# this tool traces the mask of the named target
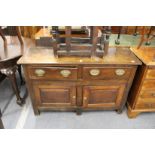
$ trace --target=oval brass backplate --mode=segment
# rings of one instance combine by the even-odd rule
[[[116,75],[121,76],[125,74],[125,70],[123,69],[116,69],[115,71]]]
[[[60,73],[63,77],[70,77],[68,76],[72,73],[71,72],[70,70],[61,70]]]
[[[44,76],[45,72],[43,69],[36,69],[35,72],[36,75],[40,77],[43,76]]]
[[[94,76],[98,76],[100,74],[100,70],[98,69],[92,69],[89,71],[90,75]]]

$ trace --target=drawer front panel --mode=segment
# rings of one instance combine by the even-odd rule
[[[29,73],[29,78],[34,79],[44,79],[59,80],[76,80],[77,78],[78,70],[75,66],[75,68],[65,67],[31,67],[31,69],[30,67],[28,71]]]
[[[153,91],[146,90],[148,91],[143,90],[145,91],[141,91],[140,96],[140,98],[147,99],[153,99],[155,103],[155,90]]]
[[[37,83],[35,83],[33,87],[34,87],[35,96],[36,102],[38,105],[39,106],[59,107],[72,107],[76,105],[76,87],[74,86],[60,86],[54,85],[46,84],[46,82],[41,84]]]
[[[123,96],[125,88],[125,84],[121,84],[123,85],[100,86],[85,86],[83,89],[83,105],[85,108],[100,107],[119,107],[121,103]]]
[[[137,103],[139,104],[136,104],[135,108],[138,109],[155,109],[155,103],[149,102],[143,102],[142,100]]]
[[[155,90],[155,80],[144,80],[142,88],[142,90]]]
[[[96,80],[102,80],[117,79],[123,79],[128,80],[130,77],[130,73],[131,75],[132,69],[130,68],[113,68],[97,67],[84,67],[83,70],[83,78],[89,80],[87,79]]]
[[[155,69],[148,69],[146,75],[146,79],[155,79]]]

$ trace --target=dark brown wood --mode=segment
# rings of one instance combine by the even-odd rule
[[[66,36],[66,50],[69,52],[71,49],[71,26],[66,26],[65,32]]]
[[[133,80],[137,65],[141,64],[139,60],[134,56],[128,48],[121,48],[109,50],[109,54],[103,58],[99,58],[95,59],[80,57],[63,57],[58,59],[54,57],[54,54],[52,55],[51,49],[45,48],[31,48],[28,53],[19,60],[19,63],[23,65],[27,86],[29,90],[32,101],[33,108],[36,115],[38,115],[40,111],[54,110],[65,111],[76,111],[77,114],[81,114],[82,111],[91,110],[115,110],[122,111],[127,99],[127,96]]]
[[[92,43],[91,56],[94,57],[96,56],[96,52],[98,40],[98,27],[96,26],[95,25],[92,29]]]
[[[98,107],[96,108],[102,107],[100,108],[107,107],[112,107],[116,108],[120,107],[121,102],[123,97],[122,94],[124,94],[126,84],[116,85],[118,84],[111,85],[110,83],[106,83],[109,85],[95,86],[85,86],[83,92],[83,107],[85,108],[89,107],[88,108]]]
[[[54,51],[54,55],[58,58],[58,57],[67,56],[85,56],[94,58],[96,56],[102,56],[103,58],[103,53],[105,56],[108,52],[109,46],[109,38],[108,36],[110,35],[108,27],[105,28],[104,35],[107,38],[103,39],[104,48],[105,49],[101,48],[100,42],[101,44],[101,36],[99,36],[99,32],[103,33],[102,32],[99,26],[91,26],[89,27],[90,31],[90,37],[87,33],[87,35],[79,34],[74,34],[75,33],[71,26],[66,26],[64,29],[65,34],[60,34],[60,33],[59,29],[55,29],[51,31],[52,33],[53,34],[49,33],[47,29],[41,30],[36,36],[36,42],[37,46],[42,46],[47,47],[52,46]],[[84,28],[83,30],[81,26],[81,29],[78,29],[78,33],[84,30],[86,31],[89,28]],[[106,33],[108,32],[109,34]],[[87,54],[82,54],[85,53]],[[72,33],[73,30],[73,34]]]

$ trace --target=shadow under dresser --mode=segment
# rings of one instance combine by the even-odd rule
[[[130,118],[134,118],[139,114],[143,112],[151,112],[155,111],[155,48],[151,47],[141,47],[140,49],[134,48],[131,49],[136,56],[143,62],[142,66],[139,66],[137,72],[131,89],[128,98],[128,117]]]
[[[82,111],[91,110],[115,110],[120,114],[126,102],[129,90],[132,84],[133,79],[138,65],[141,65],[141,63],[137,57],[131,52],[129,48],[109,48],[108,54],[102,58],[96,57],[92,58],[86,57],[65,57],[55,58],[53,52],[52,48],[35,47],[30,49],[22,58],[17,62],[23,66],[23,67],[27,85],[32,102],[34,112],[37,116],[41,111],[53,110],[66,111],[76,111],[79,115]]]

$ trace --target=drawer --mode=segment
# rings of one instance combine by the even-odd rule
[[[34,79],[42,79],[57,80],[75,80],[77,79],[78,69],[79,68],[73,67],[30,67],[28,70],[29,78]]]
[[[89,80],[87,79],[96,80],[102,80],[117,79],[124,79],[126,80],[130,78],[130,75],[132,71],[132,68],[110,68],[106,67],[108,68],[104,67],[84,67],[83,70],[83,78]]]
[[[155,90],[155,80],[144,80],[142,88],[142,90]]]
[[[154,103],[150,102],[145,102],[147,101],[143,102],[142,100],[137,102],[139,103],[137,104],[136,104],[135,108],[138,109],[154,109],[155,107],[155,101]]]
[[[148,69],[146,75],[146,79],[155,79],[155,69]]]
[[[155,103],[155,91],[142,91],[140,94],[140,98],[151,100],[153,100]]]

